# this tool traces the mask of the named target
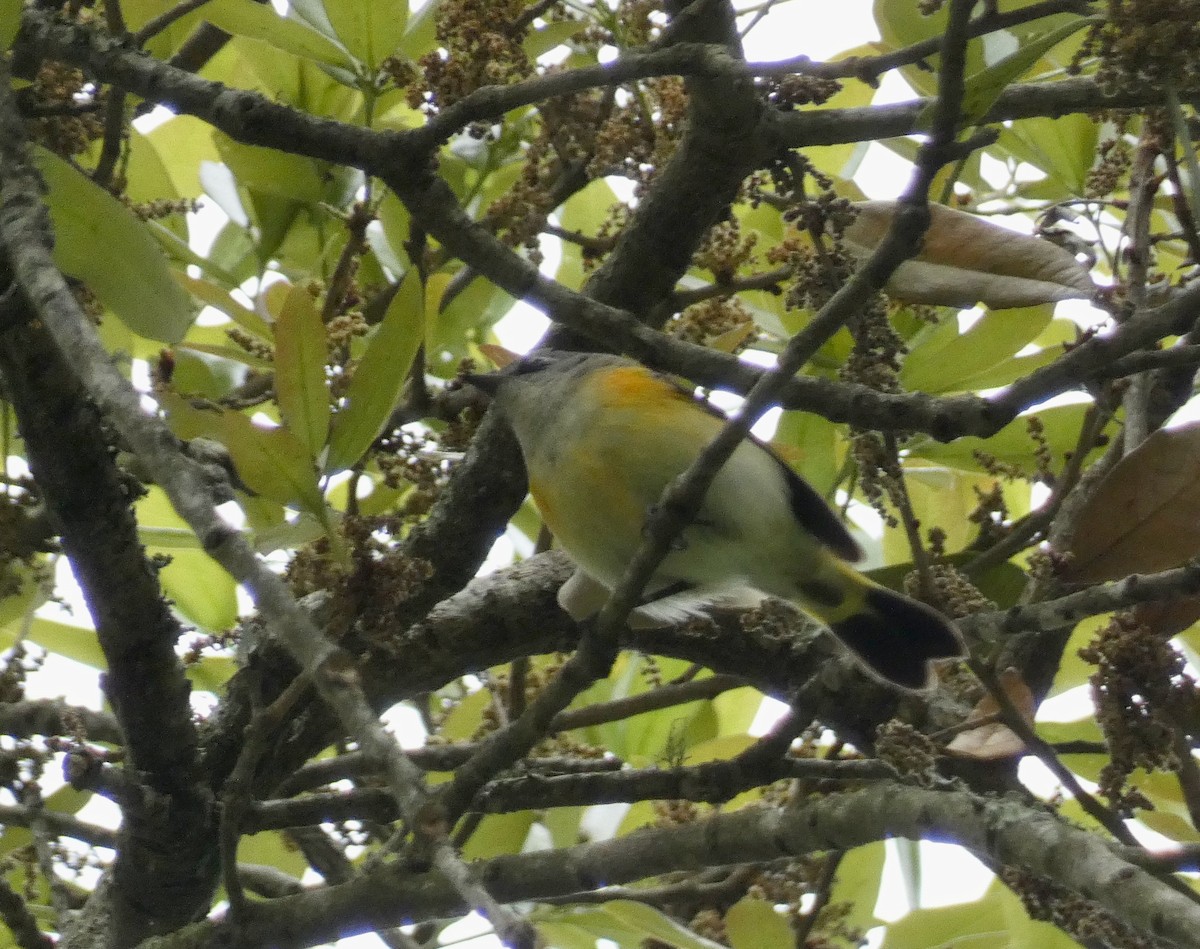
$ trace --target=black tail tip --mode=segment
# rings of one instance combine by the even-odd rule
[[[962,657],[965,653],[963,641],[951,622],[931,607],[882,587],[872,587],[867,592],[863,610],[831,625],[831,630],[878,676],[906,689],[920,690],[932,685],[930,662],[937,659]]]

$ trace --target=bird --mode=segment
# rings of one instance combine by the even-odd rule
[[[559,605],[578,621],[596,612],[621,578],[643,539],[646,521],[669,483],[689,467],[725,424],[726,417],[670,378],[624,356],[542,349],[509,364],[495,373],[467,373],[464,380],[484,392],[515,434],[524,459],[531,496],[543,520],[577,569],[557,594]],[[752,605],[769,596],[789,601],[825,625],[873,675],[908,690],[922,690],[935,683],[931,661],[963,656],[964,644],[952,622],[931,607],[873,582],[850,565],[863,557],[859,545],[820,494],[764,443],[750,436],[737,447],[714,478],[694,519],[682,532],[649,581],[636,615],[640,624],[668,625],[696,615],[711,605]]]

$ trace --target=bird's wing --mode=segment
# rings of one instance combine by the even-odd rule
[[[779,467],[788,487],[790,505],[794,515],[801,526],[842,559],[853,562],[861,560],[863,552],[848,530],[821,495],[788,465],[770,446],[752,435],[747,438],[774,460]],[[659,375],[689,397],[696,406],[723,423],[729,419],[712,404],[698,398],[669,376]]]

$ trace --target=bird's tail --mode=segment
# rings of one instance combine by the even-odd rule
[[[931,684],[930,660],[959,657],[965,653],[963,641],[953,624],[939,612],[920,602],[873,583],[848,565],[838,563],[844,596],[838,605],[808,601],[802,604],[826,623],[834,634],[875,674],[900,686],[910,689],[923,689]]]

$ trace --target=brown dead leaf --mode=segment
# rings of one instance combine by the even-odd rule
[[[1200,596],[1191,596],[1174,599],[1170,601],[1145,603],[1135,606],[1132,611],[1135,621],[1165,638],[1176,636],[1200,620]]]
[[[957,757],[991,761],[1015,757],[1025,753],[1025,745],[1018,735],[1002,722],[996,720],[1000,712],[1000,705],[990,694],[986,694],[975,707],[968,721],[981,720],[981,725],[960,732],[946,747],[946,752]],[[1001,687],[1023,718],[1032,726],[1035,708],[1033,695],[1015,668],[1005,669],[999,677]]]
[[[885,288],[891,297],[914,303],[966,307],[980,303],[992,309],[1022,307],[1075,298],[1090,298],[1096,289],[1087,270],[1069,251],[1044,239],[1021,234],[972,215],[940,205],[931,205],[931,224],[918,255],[900,265]],[[895,212],[897,202],[871,201],[854,204],[859,216],[845,231],[846,249],[861,259],[867,257],[883,238]]]
[[[1095,582],[1119,579],[1133,573],[1153,572],[1179,566],[1200,553],[1200,422],[1155,432],[1108,473],[1078,516],[1064,578],[1078,582]]]

